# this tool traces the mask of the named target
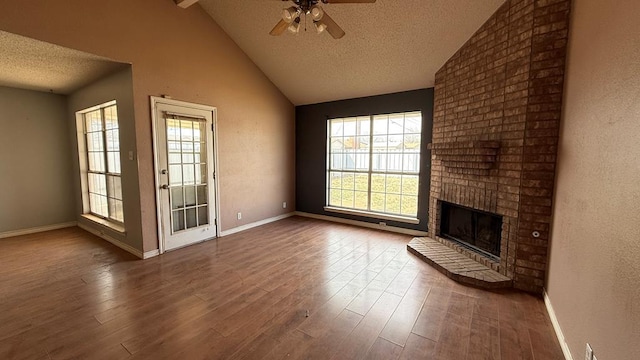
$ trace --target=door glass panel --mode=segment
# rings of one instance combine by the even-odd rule
[[[181,149],[181,147],[180,142],[176,141],[168,141],[168,151],[171,153],[180,153]]]
[[[187,165],[183,165],[183,183],[186,185],[190,185],[195,184],[195,180],[194,167],[191,163]]]
[[[181,141],[185,142],[189,142],[193,141],[193,121],[186,120],[182,120],[180,123],[181,129]]]
[[[170,185],[173,186],[180,186],[183,184],[182,179],[182,166],[180,165],[170,165],[169,168],[169,177]]]
[[[168,157],[169,164],[179,164],[181,161],[181,155],[178,153],[170,153],[169,152]]]
[[[196,165],[196,178],[197,184],[205,184],[207,183],[206,174],[206,164],[199,164],[201,165]],[[206,153],[204,156],[206,159]]]
[[[191,208],[186,210],[186,214],[187,228],[188,229],[197,227],[197,223],[196,210],[195,208]]]
[[[208,201],[207,200],[208,195],[207,186],[205,185],[203,186],[197,186],[197,204],[200,205],[207,205]]]
[[[185,153],[184,155],[183,153],[183,158],[182,162],[185,164],[189,164],[194,163],[194,154],[192,153]]]
[[[171,197],[172,209],[179,209],[184,207],[184,200],[183,191],[182,187],[172,187],[171,190]]]
[[[180,231],[185,229],[184,212],[185,214],[184,210],[179,210],[177,211],[172,211],[172,231],[175,232]]]
[[[188,206],[195,206],[196,204],[196,195],[195,186],[186,186],[184,187],[185,193],[185,205]]]
[[[201,206],[197,208],[198,216],[198,222],[199,226],[206,225],[208,224],[208,207],[206,206]]]
[[[190,141],[182,141],[181,144],[182,152],[185,153],[193,152],[194,150],[194,143]]]
[[[198,120],[178,120],[166,119],[167,128],[168,166],[168,173],[170,189],[170,200],[172,233],[207,225],[209,224],[207,173],[207,149],[206,139],[204,135],[205,123]]]
[[[198,124],[194,124],[194,127],[193,140],[197,142],[201,141],[202,135],[204,133],[204,129],[205,125],[203,122],[199,122]]]
[[[179,121],[170,119],[166,119],[167,133],[167,138],[171,144],[172,141],[178,140],[179,136],[178,136],[180,129],[179,125]]]

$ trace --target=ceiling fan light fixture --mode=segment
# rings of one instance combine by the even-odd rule
[[[289,23],[293,23],[295,19],[299,16],[300,12],[300,11],[297,7],[293,6],[283,10],[282,18],[285,22]]]
[[[296,18],[296,21],[294,21],[287,27],[288,31],[294,34],[295,34],[299,33],[300,27],[300,23],[299,18]]]
[[[321,20],[324,14],[324,12],[322,8],[319,6],[316,5],[312,6],[309,13],[314,21],[318,21]]]
[[[316,27],[317,34],[320,34],[326,30],[327,26],[324,22],[320,21],[314,21],[315,29]]]

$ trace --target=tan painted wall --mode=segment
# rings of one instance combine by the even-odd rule
[[[75,221],[75,209],[70,136],[67,130],[66,97],[47,93],[0,87],[0,233],[4,232],[58,224]]]
[[[133,64],[134,98],[142,229],[145,252],[157,248],[151,128],[149,95],[169,94],[175,99],[211,105],[218,107],[221,205],[221,225],[223,230],[289,212],[294,204],[294,107],[257,67],[198,5],[185,10],[178,8],[172,0],[70,0],[62,1],[30,0],[4,3],[0,15],[0,29],[7,31]],[[236,221],[237,211],[243,211],[243,220]],[[282,209],[282,201],[287,201],[289,208]]]
[[[99,80],[88,86],[75,92],[68,96],[68,122],[72,133],[74,168],[74,181],[76,198],[77,220],[84,225],[94,228],[99,231],[105,231],[108,235],[137,249],[142,249],[142,233],[139,206],[140,202],[138,181],[137,162],[135,161],[136,143],[133,98],[132,76],[131,67],[123,70]],[[80,176],[77,140],[77,132],[83,133],[83,128],[76,129],[76,112],[107,102],[112,100],[116,100],[118,112],[122,177],[121,178],[122,184],[125,224],[125,234],[113,231],[106,227],[99,225],[80,216],[82,212],[82,201],[80,188]],[[129,160],[128,155],[129,151],[134,151],[134,161]]]
[[[598,0],[575,0],[572,15],[567,81],[565,91],[564,117],[562,121],[549,273],[547,284],[548,294],[574,359],[584,359],[585,342],[591,342],[598,359],[640,360],[640,241],[640,24],[637,16],[640,12],[640,2],[636,0],[609,2]]]

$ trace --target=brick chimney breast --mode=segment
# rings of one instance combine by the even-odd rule
[[[512,279],[515,288],[541,294],[545,280],[559,128],[562,106],[566,50],[569,24],[570,0],[508,0],[436,74],[433,130],[431,180],[429,212],[429,237],[439,239],[440,202],[443,201],[503,216],[499,262],[492,262],[475,253],[462,249],[458,250]]]

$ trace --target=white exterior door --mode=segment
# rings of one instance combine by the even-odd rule
[[[160,244],[160,252],[182,247],[216,237],[216,198],[214,140],[214,125],[216,112],[213,108],[158,98],[152,98],[155,126],[156,180],[159,211],[158,213]]]

